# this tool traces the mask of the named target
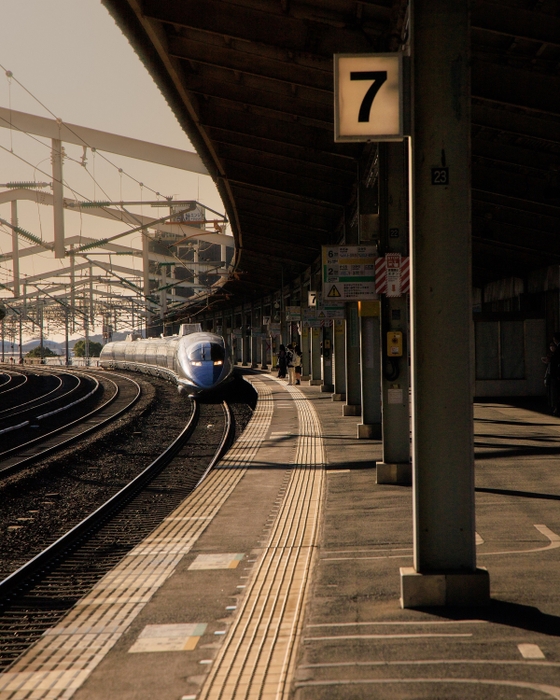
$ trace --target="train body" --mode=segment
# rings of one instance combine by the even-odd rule
[[[233,367],[228,349],[224,340],[220,335],[200,331],[200,324],[183,324],[179,335],[149,339],[133,339],[111,342],[103,347],[100,357],[100,366],[107,369],[126,369],[164,377],[175,382],[180,393],[186,393],[192,397],[214,389],[228,380],[232,374]]]

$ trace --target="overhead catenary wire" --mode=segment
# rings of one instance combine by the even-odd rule
[[[116,235],[107,239],[101,239],[97,242],[97,246],[118,238],[138,232],[146,236],[148,235],[145,229],[149,228],[170,218],[171,214],[163,219],[155,220],[149,224],[141,225]],[[21,156],[14,152],[10,152],[7,148],[0,144],[0,148],[10,153],[32,167],[37,171],[44,175],[49,176],[49,173],[41,169],[37,166],[33,166],[30,162]],[[67,184],[69,190],[73,193],[76,198],[79,197],[88,202],[93,202],[92,200]],[[174,253],[170,250],[169,255],[188,270],[188,265]],[[121,210],[132,218],[133,220],[140,221],[137,215],[131,212],[124,207],[120,206]],[[117,221],[121,221],[114,212],[105,207],[100,207]],[[89,243],[86,248],[80,248],[84,250],[92,247],[96,244]],[[223,215],[207,207],[206,208],[222,217]],[[172,216],[176,216],[183,212],[174,212]],[[44,146],[48,148],[48,146],[37,139],[36,140]],[[100,187],[106,196],[109,195]],[[201,229],[201,234],[205,233]],[[182,225],[179,221],[178,226]]]
[[[85,164],[85,149],[89,147],[94,155],[98,153],[97,149],[89,144],[50,109],[15,77],[12,71],[7,70],[1,63],[0,68],[3,69],[10,80],[14,80],[22,89],[48,112],[60,125],[64,124],[67,129],[83,143],[84,147],[84,152],[81,161],[65,156],[70,160],[83,166],[88,174],[92,179],[95,185],[98,186],[107,198],[109,196],[97,181],[94,174],[90,173]],[[122,168],[113,163],[110,159],[100,153],[101,157],[114,168],[118,171],[121,181],[123,173],[141,187],[141,191],[145,187],[158,196],[162,196],[160,193],[144,183],[138,180],[128,173]],[[43,146],[48,148],[50,147],[39,139],[28,133],[17,129]],[[80,194],[65,181],[65,184],[75,196]],[[121,206],[122,210],[133,218],[137,220],[135,215]],[[11,153],[30,165],[30,163],[16,154],[12,150]],[[206,207],[210,211],[221,216],[224,216],[213,210]],[[165,197],[167,201],[171,202],[173,198]],[[50,175],[41,170],[39,171],[48,176]],[[89,200],[88,196],[82,198]],[[11,130],[14,127],[10,124]]]
[[[0,63],[0,68],[5,72],[9,82],[13,80],[34,100],[54,118],[61,126],[63,125],[86,146],[95,153],[97,150],[89,144],[78,134],[72,130],[68,124],[67,124],[51,110],[33,93],[22,83],[14,76],[13,72],[7,69]],[[121,173],[123,173],[138,185],[141,182],[115,164],[107,157],[103,154],[99,153],[100,157],[106,161],[110,165]],[[155,194],[161,196],[159,192],[148,186],[142,183],[148,189]],[[11,110],[11,94],[9,109]],[[25,132],[28,136],[32,136]]]
[[[140,181],[122,168],[118,166],[88,143],[68,125],[63,122],[63,120],[58,117],[34,94],[9,71],[0,63],[0,68],[4,69],[8,80],[10,92],[9,110],[12,110],[11,96],[12,80],[45,110],[45,111],[53,117],[60,126],[64,125],[72,134],[83,143],[83,154],[80,160],[72,157],[68,154],[65,154],[66,159],[70,162],[78,164],[84,168],[96,187],[109,199],[106,192],[93,173],[88,169],[86,156],[88,147],[92,152],[94,159],[97,154],[119,173],[119,177],[122,202],[122,183],[123,175],[140,186],[142,192],[144,187],[155,194],[157,198],[162,197],[160,192]],[[42,140],[27,132],[14,126],[5,119],[3,121],[10,126],[11,150],[0,145],[0,148],[14,156],[27,165],[34,168],[34,172],[40,172],[50,179],[52,174],[44,171],[31,163],[24,157],[13,150],[13,143],[12,136],[14,129],[21,132],[44,148],[50,149],[50,145]],[[148,237],[146,229],[169,218],[165,217],[146,225],[140,224],[140,220],[136,214],[125,209],[123,205],[116,205],[129,216],[132,222],[136,221],[140,226],[134,227],[133,223],[127,222],[126,225],[131,226],[130,230],[124,232],[108,239],[109,240],[137,232],[144,236]],[[32,242],[42,246],[46,250],[53,249],[50,243],[43,241],[43,237],[37,237],[33,234],[18,227],[15,231]],[[65,179],[64,183],[70,193],[71,192],[76,200],[80,197],[84,200],[89,200],[88,196],[84,196]],[[188,262],[181,259],[171,249],[170,245],[168,255],[184,268],[189,269]],[[122,221],[114,211],[106,210],[109,215],[115,220]],[[171,197],[163,197],[169,205],[173,202]],[[7,221],[2,220],[1,224],[8,224],[8,228],[11,228]],[[166,285],[165,288],[179,284],[179,281],[171,285]],[[107,241],[103,239],[97,242],[102,244]],[[39,223],[42,230],[42,224],[40,216]],[[76,252],[85,248],[81,247]],[[214,211],[207,207],[208,211]],[[219,217],[224,217],[220,213]],[[201,235],[205,232],[201,230]],[[88,248],[93,244],[88,244]]]

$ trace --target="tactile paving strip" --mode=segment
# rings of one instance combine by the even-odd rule
[[[128,554],[119,565],[105,576],[86,597],[79,602],[57,625],[50,630],[6,672],[0,676],[0,700],[54,700],[71,697],[112,647],[158,589],[171,575],[182,558],[189,551],[232,492],[253,460],[270,427],[273,410],[272,393],[268,384],[257,379],[251,379],[260,397],[254,415],[242,435],[225,457],[206,479],[151,535]]]
[[[298,408],[299,432],[295,462],[284,500],[272,529],[269,540],[246,591],[245,597],[239,605],[239,613],[228,634],[199,696],[200,700],[280,699],[288,695],[287,681],[292,675],[295,651],[300,633],[301,616],[309,571],[315,545],[320,512],[325,457],[319,419],[311,404],[298,389],[286,386]]]

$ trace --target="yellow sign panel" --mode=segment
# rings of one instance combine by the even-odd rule
[[[358,301],[358,313],[360,317],[380,317],[380,301]]]

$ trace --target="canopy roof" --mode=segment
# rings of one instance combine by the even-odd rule
[[[321,245],[339,239],[345,206],[351,206],[355,195],[356,163],[364,145],[333,143],[333,53],[398,51],[407,40],[408,4],[400,0],[150,0],[103,0],[149,69],[217,183],[229,217],[238,248],[236,275],[224,288],[235,296],[278,288],[281,279],[297,275],[317,257]],[[478,285],[509,276],[525,276],[528,270],[560,263],[560,11],[556,0],[505,0],[501,2],[475,1],[471,19],[472,73],[472,150],[473,284]]]

